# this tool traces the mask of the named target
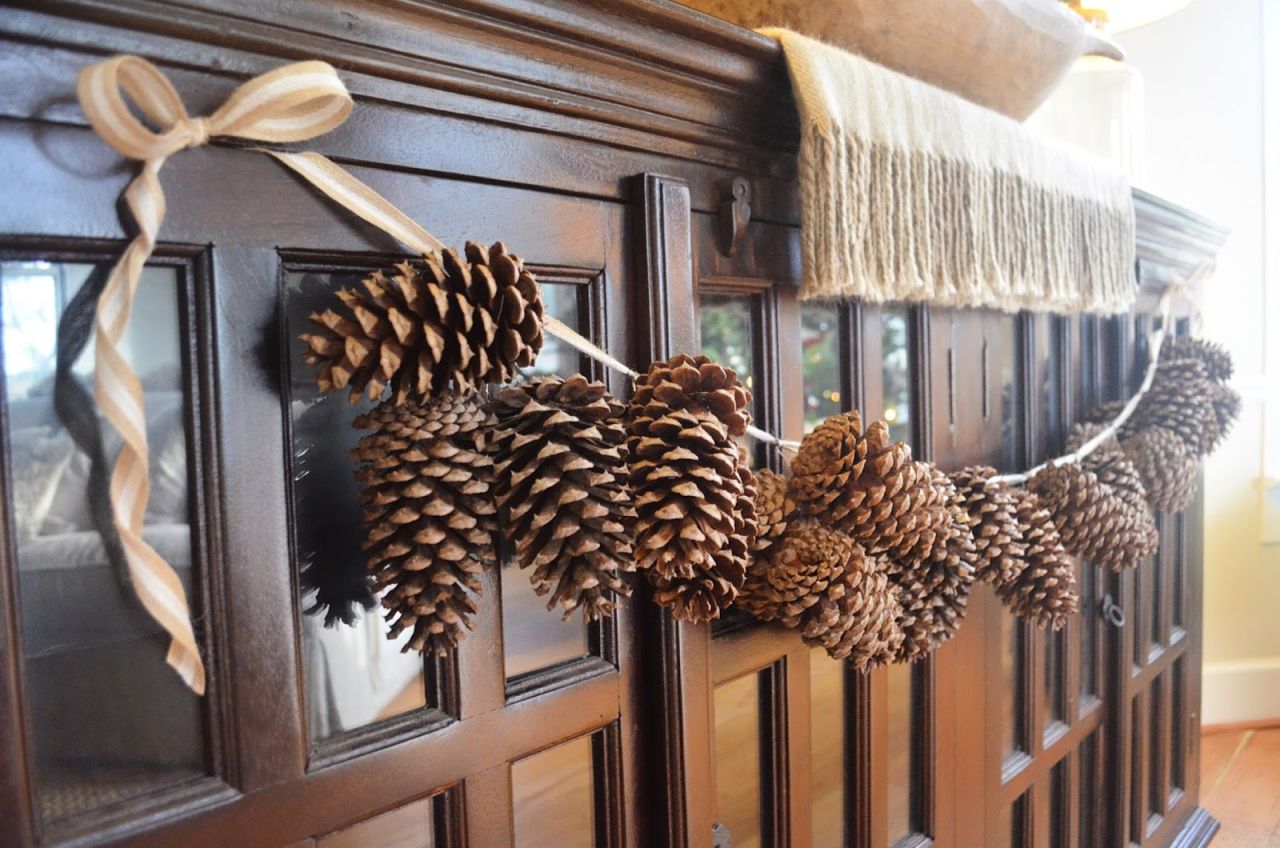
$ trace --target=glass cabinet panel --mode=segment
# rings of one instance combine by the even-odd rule
[[[434,798],[425,798],[404,805],[349,827],[324,836],[315,841],[317,848],[436,848]]]
[[[840,413],[847,402],[842,396],[842,374],[846,365],[841,361],[840,326],[840,309],[834,305],[806,304],[801,307],[800,338],[804,401],[804,426],[807,433],[827,418]]]
[[[760,848],[763,844],[764,793],[761,721],[761,689],[764,672],[756,672],[717,686],[714,692],[715,741],[717,802],[716,822],[728,830],[734,848]]]
[[[514,834],[516,848],[538,848],[551,845],[567,848],[587,848],[595,844],[594,781],[591,736],[584,736],[563,743],[513,763],[511,767],[511,776]],[[501,815],[501,810],[473,811],[473,814]]]
[[[95,270],[91,264],[32,261],[0,262],[0,300],[3,304],[3,327],[8,503],[11,548],[17,555],[17,594],[40,819],[49,823],[204,775],[209,767],[201,702],[164,662],[169,638],[138,603],[126,573],[117,573],[92,518],[89,457],[77,448],[53,410],[57,323],[68,303]],[[143,538],[173,566],[183,584],[196,622],[200,620],[203,599],[195,571],[189,501],[189,433],[184,380],[185,306],[182,275],[176,268],[146,267],[138,285],[133,317],[119,347],[141,381],[146,407],[151,497],[144,519]],[[92,340],[72,371],[86,388],[92,385],[94,361]],[[123,443],[115,430],[99,415],[107,460],[112,465]]]
[[[911,365],[911,330],[909,309],[901,308],[883,310],[881,321],[883,385],[883,405],[882,416],[889,427],[891,439],[909,443],[913,442],[913,402],[912,393],[913,377]]]
[[[824,649],[818,648],[810,652],[811,759],[813,838],[814,848],[843,848],[845,840],[846,786],[846,702],[845,698],[847,667],[844,662],[830,658]]]

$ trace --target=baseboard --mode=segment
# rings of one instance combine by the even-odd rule
[[[1201,729],[1201,735],[1211,735],[1225,733],[1241,732],[1251,730],[1263,730],[1280,729],[1280,718],[1274,718],[1261,720],[1209,725],[1203,725]]]
[[[1204,667],[1202,697],[1202,724],[1211,726],[1261,723],[1280,720],[1280,656],[1218,663],[1206,663]]]

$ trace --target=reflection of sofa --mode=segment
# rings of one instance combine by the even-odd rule
[[[59,797],[72,807],[143,790],[156,783],[203,769],[204,757],[199,702],[163,662],[168,642],[161,629],[143,610],[109,560],[92,521],[87,491],[89,462],[56,421],[48,396],[10,402],[8,434],[18,561],[18,598],[43,803]],[[187,491],[186,437],[182,395],[177,390],[147,392],[152,490],[143,536],[173,566],[190,594],[192,563]],[[108,425],[103,428],[108,458],[117,455],[121,439]],[[93,801],[83,796],[90,791],[98,793]]]

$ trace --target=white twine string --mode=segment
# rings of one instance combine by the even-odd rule
[[[549,316],[544,316],[544,329],[552,335],[560,339],[590,358],[624,374],[634,381],[641,375],[556,318]],[[747,433],[758,441],[779,446],[781,449],[793,452],[798,451],[800,443],[798,441],[782,439],[752,425],[747,425]]]
[[[1079,463],[1115,435],[1134,413],[1144,395],[1149,391],[1158,369],[1160,352],[1170,324],[1174,298],[1191,290],[1210,274],[1214,266],[1213,262],[1205,262],[1198,266],[1186,280],[1169,286],[1163,292],[1158,303],[1158,308],[1161,319],[1160,325],[1152,330],[1147,336],[1149,361],[1143,380],[1139,388],[1113,420],[1103,429],[1073,452],[1049,460],[1025,472],[1000,475],[990,478],[989,482],[1016,485],[1024,484],[1039,472],[1051,466]]]

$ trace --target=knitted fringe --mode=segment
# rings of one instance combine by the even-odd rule
[[[810,125],[804,132],[800,154],[801,238],[804,273],[802,299],[856,298],[873,303],[926,301],[948,306],[992,307],[1002,310],[1115,313],[1128,310],[1136,293],[1133,209],[1075,196],[1021,176],[920,151],[906,150]]]

